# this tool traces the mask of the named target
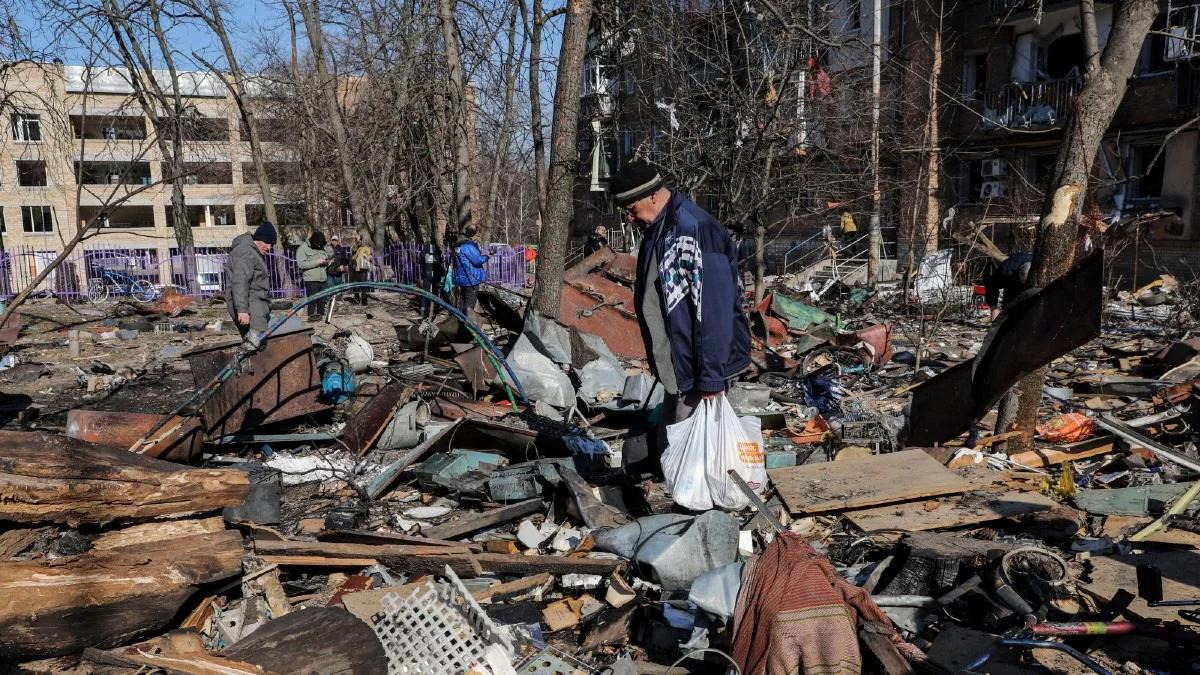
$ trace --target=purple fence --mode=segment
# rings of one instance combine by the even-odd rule
[[[141,248],[132,246],[119,248],[87,249],[75,252],[38,285],[34,294],[52,295],[68,299],[87,301],[91,290],[107,282],[110,297],[128,294],[133,281],[141,281],[160,291],[169,287],[187,295],[187,258],[176,249]],[[8,299],[30,286],[34,280],[58,255],[56,251],[22,247],[9,251],[0,251],[0,297]],[[373,257],[372,280],[416,284],[421,283],[421,264],[420,243],[400,243]],[[487,252],[490,257],[487,266],[490,283],[515,288],[525,287],[528,277],[524,246],[491,245]],[[224,266],[228,248],[197,247],[191,257],[200,296],[211,296],[224,288]],[[272,293],[277,298],[303,296],[301,273],[293,256],[288,253],[271,253],[267,257]]]

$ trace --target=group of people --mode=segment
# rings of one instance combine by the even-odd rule
[[[278,241],[278,233],[273,223],[264,220],[253,232],[240,235],[234,239],[224,267],[229,313],[243,336],[260,334],[268,328],[271,295],[270,278],[265,258]],[[373,252],[368,240],[356,232],[351,246],[343,246],[336,234],[327,241],[323,232],[313,231],[297,249],[295,255],[302,277],[306,296],[312,296],[324,289],[344,283],[370,280],[373,269]],[[445,279],[440,250],[435,243],[424,248],[422,263],[422,278],[424,287],[435,295],[445,292],[444,282],[458,289],[457,307],[463,314],[470,315],[476,303],[478,288],[489,280],[486,268],[489,257],[480,250],[477,227],[467,226],[454,246],[450,277]],[[324,300],[308,303],[307,316],[310,321],[319,320],[328,310],[328,302]],[[369,296],[367,289],[356,289],[347,302],[366,306]]]
[[[355,233],[353,247],[342,246],[339,238],[336,234],[327,242],[323,233],[315,230],[296,250],[296,262],[301,272],[306,295],[310,296],[326,288],[338,285],[347,281],[356,282],[369,280],[373,264],[371,247],[361,235]],[[314,302],[307,306],[308,320],[315,320],[325,313],[328,307],[327,302]],[[368,292],[364,289],[358,289],[349,297],[348,302],[365,306],[368,302]]]

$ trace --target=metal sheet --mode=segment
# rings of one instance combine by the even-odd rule
[[[144,437],[165,416],[160,414],[73,409],[67,412],[66,433],[68,437],[127,450]],[[182,461],[186,461],[201,451],[205,438],[199,419],[193,417],[175,419],[163,426],[164,430],[172,429],[176,422],[182,425],[178,433],[173,433],[161,444],[154,444],[141,453],[153,457]]]
[[[966,431],[973,421],[980,418],[1021,378],[1100,335],[1103,304],[1102,291],[1104,267],[1102,252],[1089,257],[1065,275],[1006,309],[993,325],[980,351],[974,358],[945,371],[914,390],[907,442],[908,446],[930,446],[956,437]]]
[[[267,424],[283,421],[327,410],[330,406],[319,401],[321,387],[312,347],[311,328],[270,337],[263,349],[246,360],[240,373],[225,383],[203,404],[202,412],[206,430],[210,437],[225,436]],[[203,386],[226,365],[237,347],[237,342],[193,351],[187,354],[197,388]]]
[[[634,310],[633,290],[596,274],[590,274],[583,281],[563,285],[559,319],[562,323],[576,328],[583,333],[590,333],[603,339],[615,356],[626,359],[646,359],[645,348]]]

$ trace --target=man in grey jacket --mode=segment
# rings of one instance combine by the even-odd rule
[[[268,328],[270,313],[270,283],[267,266],[264,257],[278,240],[274,224],[264,220],[253,233],[240,235],[233,240],[224,268],[228,309],[241,335],[246,338],[248,333],[256,337]]]

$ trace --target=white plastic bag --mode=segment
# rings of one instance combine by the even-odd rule
[[[724,395],[713,399],[702,400],[690,418],[667,427],[668,447],[661,458],[664,475],[673,499],[679,505],[692,510],[707,510],[716,507],[727,509],[740,509],[749,505],[749,500],[727,473],[734,469],[753,490],[760,491],[766,483],[765,459],[759,418],[752,417],[739,418]]]

